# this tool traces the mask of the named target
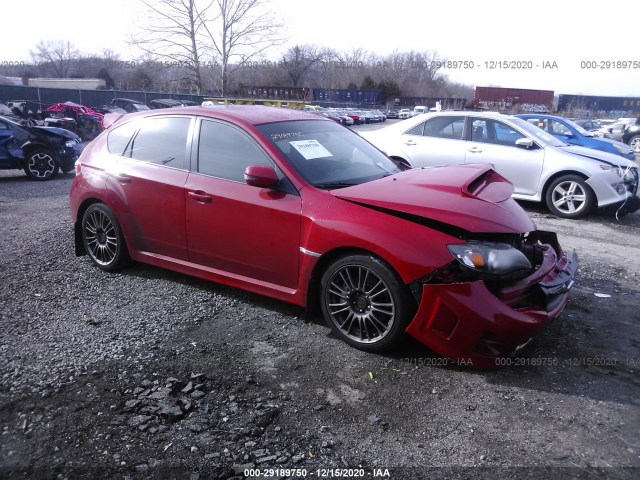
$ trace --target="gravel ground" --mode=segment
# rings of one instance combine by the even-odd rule
[[[362,353],[337,340],[319,317],[307,321],[301,308],[137,263],[119,274],[106,274],[93,267],[86,257],[75,258],[68,202],[71,175],[43,183],[30,182],[21,172],[0,172],[0,272],[2,280],[0,312],[0,478],[258,478],[336,477],[357,478],[362,467],[367,478],[388,473],[387,478],[640,478],[640,328],[640,248],[639,243],[640,211],[620,220],[594,215],[581,222],[554,218],[538,206],[524,205],[541,229],[557,230],[563,247],[577,250],[582,264],[567,310],[505,368],[482,372],[448,364],[411,339],[401,350],[381,355]]]

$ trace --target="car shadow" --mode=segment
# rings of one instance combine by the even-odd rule
[[[423,371],[426,378],[432,369],[457,371],[469,375],[483,377],[485,382],[503,388],[522,388],[546,394],[576,396],[623,404],[640,405],[640,384],[637,380],[640,372],[640,359],[637,354],[640,341],[632,335],[632,323],[640,320],[640,301],[627,302],[625,311],[620,311],[616,303],[616,319],[606,315],[610,306],[600,298],[593,295],[594,285],[577,288],[561,316],[550,324],[526,347],[516,355],[501,362],[501,366],[494,369],[477,369],[445,359],[408,336],[401,346],[387,352],[369,355],[414,368],[418,374]],[[136,263],[120,273],[127,276],[180,283],[207,293],[212,293],[281,315],[299,319],[304,322],[326,327],[327,342],[339,340],[327,326],[319,310],[305,312],[304,308],[260,295],[159,268]]]

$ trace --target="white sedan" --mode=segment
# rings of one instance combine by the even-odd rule
[[[514,199],[545,202],[551,212],[560,217],[576,218],[587,214],[592,207],[611,207],[621,213],[630,213],[640,208],[640,199],[636,195],[638,184],[638,165],[634,162],[609,153],[566,144],[526,121],[515,117],[494,113],[454,111],[421,115],[379,130],[360,134],[397,162],[411,168],[466,163],[491,163],[495,170],[514,184]]]

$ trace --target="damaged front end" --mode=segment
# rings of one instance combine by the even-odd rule
[[[566,304],[578,265],[576,252],[569,257],[563,252],[554,232],[535,231],[525,234],[505,234],[483,235],[465,239],[465,243],[448,245],[455,260],[412,284],[411,288],[419,304],[418,311],[406,331],[411,335],[439,354],[478,367],[493,367],[498,365],[497,359],[510,355],[530,340],[545,323],[559,315]]]

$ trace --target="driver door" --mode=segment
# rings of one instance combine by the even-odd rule
[[[301,198],[297,193],[290,193],[247,185],[244,181],[244,172],[247,166],[262,165],[276,167],[274,163],[254,140],[237,127],[219,121],[200,120],[196,171],[190,174],[186,186],[186,230],[190,261],[195,263],[226,272],[290,288],[297,288],[298,274]]]

